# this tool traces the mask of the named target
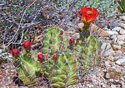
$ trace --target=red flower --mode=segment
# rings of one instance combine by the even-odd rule
[[[56,55],[54,55],[53,58],[56,62],[58,60],[58,56]]]
[[[44,55],[40,54],[38,56],[38,61],[42,62],[43,60],[44,62]]]
[[[88,23],[95,22],[95,20],[94,20],[97,16],[98,18],[99,12],[98,13],[96,8],[92,9],[93,8],[82,7],[81,9],[82,17],[78,12],[78,14],[83,20],[81,21],[83,21],[87,24]]]
[[[25,41],[24,46],[25,49],[30,49],[31,47],[31,46],[29,41]]]
[[[13,57],[14,56],[18,56],[19,54],[19,50],[17,49],[13,49],[12,52]]]
[[[74,44],[75,42],[74,38],[71,38],[70,40],[70,44]]]

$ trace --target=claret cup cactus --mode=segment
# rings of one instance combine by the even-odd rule
[[[77,83],[80,82],[80,81],[84,74],[85,73],[97,64],[100,57],[100,50],[101,44],[99,41],[98,36],[94,36],[88,29],[90,24],[98,15],[99,14],[96,9],[89,8],[85,7],[86,8],[82,8],[81,11],[88,11],[86,12],[82,12],[82,17],[79,13],[79,16],[83,18],[83,22],[85,23],[82,33],[78,33],[80,34],[80,38],[77,39],[71,36],[70,36],[68,32],[59,27],[51,27],[45,30],[44,33],[42,43],[42,51],[40,54],[36,53],[31,50],[31,46],[29,42],[27,40],[24,44],[24,46],[25,50],[22,51],[18,57],[15,57],[13,61],[15,66],[17,67],[18,77],[22,80],[24,84],[29,85],[33,84],[36,85],[38,83],[36,79],[41,75],[42,73],[44,78],[48,79],[51,88],[64,88]],[[16,63],[18,59],[19,63],[18,61],[19,64],[17,65]],[[15,52],[14,56],[17,56],[15,55],[19,53]],[[91,15],[91,18],[89,18],[89,15]]]

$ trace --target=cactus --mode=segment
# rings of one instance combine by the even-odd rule
[[[88,32],[90,31],[84,31],[86,32],[83,36],[78,39],[73,38],[65,31],[62,30],[64,29],[57,27],[52,27],[54,28],[49,28],[45,30],[45,35],[44,33],[43,38],[42,45],[43,43],[42,50],[42,54],[38,54],[33,52],[29,47],[27,51],[27,49],[30,45],[28,42],[28,45],[27,43],[24,51],[20,52],[21,53],[20,57],[15,57],[14,64],[17,68],[18,76],[23,82],[24,84],[28,85],[35,84],[37,83],[36,79],[40,76],[39,74],[43,73],[45,78],[47,78],[52,88],[64,88],[69,86],[70,85],[76,84],[83,75],[79,75],[81,74],[80,72],[81,70],[87,72],[86,70],[90,70],[89,69],[97,64],[99,57],[99,51],[101,43],[98,42],[98,37],[90,35],[92,34]]]
[[[42,67],[41,63],[37,61],[37,56],[38,54],[32,51],[28,52],[27,53],[24,49],[21,53],[20,51],[21,55],[19,56],[14,58],[13,61],[14,64],[17,69],[16,68],[18,75],[18,77],[22,80],[25,85],[33,85],[38,81],[34,80],[40,75],[40,72],[42,72]]]
[[[46,69],[45,72],[45,77],[48,78],[49,81],[52,87],[56,88],[59,87],[64,88],[72,84],[77,83],[76,79],[77,80],[78,79],[77,72],[78,74],[78,69],[77,67],[79,63],[78,64],[76,56],[72,53],[74,52],[68,48],[69,44],[69,40],[64,38],[63,36],[67,35],[66,33],[62,33],[62,29],[57,27],[58,28],[50,28],[45,31],[46,32],[45,36],[44,36],[43,47],[43,51],[44,49],[43,53],[45,54],[49,54],[49,57],[48,55],[46,63],[44,63]],[[45,52],[45,50],[50,50],[50,52],[48,53]],[[50,44],[48,45],[52,47],[46,47],[46,44]],[[48,41],[46,42],[44,42],[44,41]],[[50,36],[47,36],[48,35]]]
[[[98,61],[99,57],[98,58],[99,52],[99,51],[101,43],[99,42],[98,41],[98,37],[93,37],[95,36],[85,34],[82,38],[78,39],[78,41],[75,45],[75,41],[74,38],[68,38],[68,32],[67,34],[65,30],[65,32],[61,33],[62,29],[60,28],[49,28],[45,31],[46,33],[43,38],[43,51],[44,54],[48,54],[50,55],[46,58],[47,60],[45,64],[44,64],[46,69],[45,72],[45,77],[48,78],[49,81],[52,87],[56,88],[57,87],[64,87],[64,88],[68,86],[78,82],[78,80],[79,76],[76,74],[79,74],[80,68],[85,71],[87,68],[87,70],[91,68],[91,67],[96,65]],[[54,60],[54,55],[58,56],[58,60]],[[45,41],[47,41],[47,44],[52,47],[47,47],[46,49],[46,42],[44,42]],[[49,52],[48,53],[44,51],[45,50],[49,50]],[[79,60],[83,61],[81,62],[77,61]],[[79,69],[79,65],[81,64],[81,66]],[[48,36],[46,35],[49,35],[49,38],[47,38]],[[55,40],[54,42],[52,41]],[[83,50],[84,48],[84,52]]]

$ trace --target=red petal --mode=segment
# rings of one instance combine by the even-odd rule
[[[78,12],[78,17],[79,15],[82,19],[83,17],[79,14]]]

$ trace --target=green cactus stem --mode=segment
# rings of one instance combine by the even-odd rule
[[[34,80],[39,76],[40,72],[42,72],[42,67],[41,63],[37,62],[37,54],[33,52],[31,52],[27,53],[26,51],[22,51],[22,55],[20,57],[20,61],[17,65],[17,60],[14,61],[14,65],[17,67],[18,77],[22,80],[25,85],[30,85],[28,84],[32,85],[30,84],[35,84],[36,81]],[[39,71],[39,74],[38,73]]]

